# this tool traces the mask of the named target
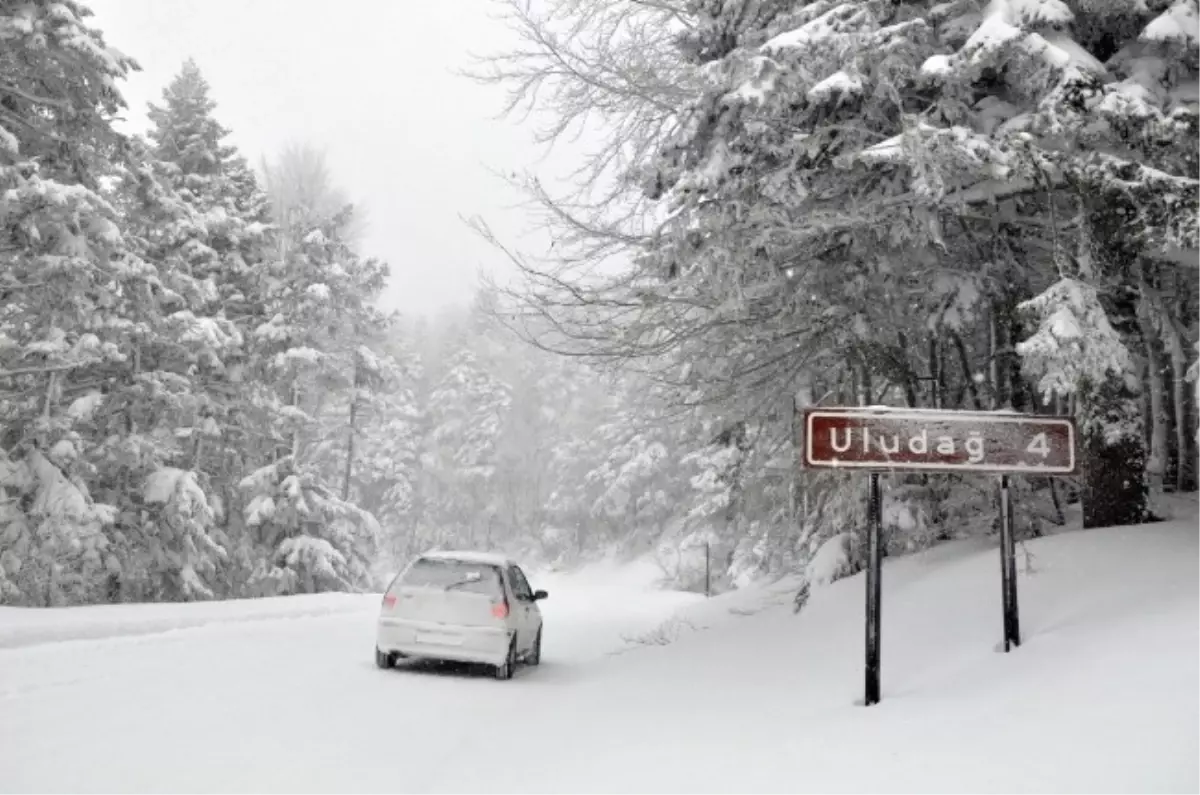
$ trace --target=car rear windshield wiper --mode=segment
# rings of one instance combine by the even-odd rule
[[[448,591],[462,586],[479,582],[482,578],[478,572],[471,572],[462,579],[449,584],[445,586],[444,591]]]

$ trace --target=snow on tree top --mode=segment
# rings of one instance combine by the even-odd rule
[[[342,580],[336,569],[347,565],[346,557],[331,544],[328,540],[307,535],[300,535],[283,541],[279,546],[279,553],[289,566],[296,567],[302,564],[321,576],[338,581]]]
[[[111,75],[124,75],[129,66],[133,65],[132,60],[114,48],[103,46],[97,33],[86,27],[72,9],[61,3],[54,3],[47,11],[47,16],[63,24],[65,29],[58,30],[65,46],[75,50],[99,63],[104,71]],[[90,14],[90,10],[85,10],[85,15]]]
[[[1158,103],[1153,89],[1140,81],[1136,74],[1131,78],[1105,87],[1105,96],[1096,107],[1098,111],[1124,117],[1139,118],[1149,118],[1155,115]]]
[[[315,283],[308,286],[305,290],[306,294],[318,300],[324,301],[329,299],[331,294],[330,288],[325,283]]]
[[[282,341],[287,339],[291,332],[291,328],[286,322],[281,314],[276,314],[272,319],[259,325],[254,331],[255,336],[264,339],[275,341]]]
[[[1198,14],[1198,3],[1192,0],[1176,3],[1149,24],[1141,35],[1141,39],[1151,41],[1178,41],[1186,43],[1196,42],[1200,23],[1200,14]]]
[[[164,467],[153,472],[147,477],[143,490],[143,498],[145,502],[160,504],[169,502],[174,493],[181,478],[187,473],[183,470],[172,467]]]
[[[252,527],[257,527],[274,516],[276,508],[273,498],[268,495],[258,495],[252,499],[245,509],[245,516],[247,524]]]
[[[856,77],[850,76],[844,71],[838,71],[822,80],[812,87],[807,94],[808,99],[815,102],[827,100],[835,95],[851,95],[861,93],[863,88],[862,81]]]
[[[71,418],[80,421],[85,421],[91,419],[97,409],[105,400],[105,396],[100,391],[91,391],[76,399],[68,406],[67,413]]]
[[[360,365],[365,369],[374,373],[381,373],[384,368],[383,362],[371,349],[364,345],[359,345],[355,350],[355,354],[358,358]]]
[[[923,64],[920,69],[921,73],[926,75],[943,76],[952,73],[952,68],[950,56],[943,54],[938,54],[929,57]]]
[[[1062,279],[1042,294],[1019,305],[1018,309],[1035,312],[1040,318],[1039,328],[1032,336],[1015,346],[1017,353],[1025,359],[1025,366],[1031,373],[1041,373],[1039,388],[1047,398],[1052,394],[1071,394],[1082,380],[1101,381],[1109,375],[1123,373],[1130,367],[1129,352],[1109,322],[1094,288],[1082,282],[1071,279]]]
[[[775,36],[762,45],[761,50],[768,51],[805,47],[816,41],[826,39],[839,33],[841,29],[856,22],[865,12],[856,8],[857,4],[843,3],[832,8],[817,17],[793,29]]]
[[[13,38],[17,35],[27,35],[33,32],[33,9],[32,4],[14,9],[11,16],[0,18],[0,39]]]
[[[774,87],[778,73],[778,69],[772,59],[764,56],[755,56],[747,62],[752,75],[736,89],[728,94],[730,98],[748,102],[756,101],[761,102]]]
[[[1074,14],[1063,0],[993,0],[985,14],[989,16],[1001,16],[1009,23],[1025,28],[1060,25],[1074,21]]]
[[[197,317],[190,311],[184,310],[171,314],[170,318],[185,327],[180,336],[182,341],[199,343],[210,349],[221,350],[239,345],[242,341],[240,333],[230,323],[207,317]]]
[[[16,137],[0,124],[0,151],[10,156],[14,157],[18,154],[19,148],[19,143]]]
[[[326,356],[322,352],[307,346],[299,346],[288,349],[285,353],[278,355],[283,358],[279,360],[281,364],[289,360],[316,363]]]
[[[1060,66],[1072,66],[1093,74],[1105,74],[1107,70],[1103,63],[1094,56],[1069,35],[1062,33],[1053,33],[1042,36],[1048,46],[1046,51],[1048,59],[1054,64]]]
[[[51,447],[49,455],[52,459],[58,462],[69,462],[74,460],[78,455],[78,451],[74,443],[69,439],[61,439]]]
[[[59,468],[37,450],[29,455],[28,464],[33,478],[39,485],[31,511],[39,514],[62,517],[84,522],[102,524],[111,523],[115,517],[115,509],[111,506],[92,502],[84,490],[67,478]]]
[[[56,354],[65,352],[68,348],[65,331],[59,328],[52,328],[48,331],[45,339],[33,342],[26,345],[26,349],[27,353],[36,353],[48,355]]]

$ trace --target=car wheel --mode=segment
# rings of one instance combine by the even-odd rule
[[[505,662],[495,668],[495,677],[500,680],[508,680],[513,677],[517,663],[516,646],[516,636],[510,642]]]
[[[392,669],[395,665],[395,656],[392,654],[384,652],[377,647],[375,651],[375,661],[378,668],[383,669]]]
[[[535,640],[527,656],[526,661],[529,666],[536,666],[540,664],[540,660],[542,643],[542,628],[539,627]]]

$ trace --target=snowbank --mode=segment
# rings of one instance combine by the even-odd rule
[[[527,718],[538,727],[537,769],[504,765],[526,742],[500,736],[466,766],[444,777],[433,791],[785,792],[906,791],[935,792],[1174,792],[1200,789],[1200,613],[1196,503],[1192,494],[1178,520],[1137,527],[1068,532],[1029,543],[1018,555],[1023,646],[1002,654],[999,563],[995,545],[973,540],[947,544],[920,555],[886,560],[883,578],[882,704],[860,707],[863,685],[863,582],[861,574],[816,589],[799,616],[790,609],[795,580],[722,596],[683,608],[669,623],[691,625],[662,645],[648,642],[614,658],[602,676],[585,681],[572,695],[570,710],[532,710]]]
[[[128,604],[65,608],[26,608],[0,607],[0,649],[69,641],[92,640],[163,633],[224,623],[236,623],[356,613],[376,614],[380,598],[378,594],[329,593],[325,594],[183,603]],[[657,588],[661,572],[649,557],[631,562],[604,560],[567,573],[529,572],[534,587],[552,591],[554,600],[543,605],[544,611],[571,619],[597,601],[611,598],[623,622],[638,612],[660,621],[664,604],[682,606],[696,602],[695,594],[658,593]],[[637,599],[638,594],[655,594],[655,598]]]
[[[69,641],[91,640],[161,633],[216,624],[309,617],[378,609],[379,595],[330,593],[326,594],[188,603],[129,604],[63,608],[24,608],[0,607],[0,649]]]
[[[0,791],[246,792],[1175,792],[1200,790],[1200,553],[1195,496],[1174,502],[1176,520],[1138,527],[1060,533],[1018,549],[1023,646],[1002,654],[999,564],[994,542],[976,538],[885,561],[883,581],[882,703],[859,707],[863,685],[863,583],[861,574],[813,589],[802,613],[792,613],[795,579],[715,597],[657,591],[653,565],[598,564],[573,575],[531,574],[534,587],[550,590],[542,665],[503,683],[478,673],[376,670],[371,653],[377,597],[337,595],[213,603],[0,611],[0,731]],[[144,636],[138,643],[90,642],[85,639],[209,624],[208,630]],[[624,637],[643,638],[614,656]]]

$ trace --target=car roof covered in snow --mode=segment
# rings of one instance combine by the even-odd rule
[[[438,550],[425,552],[420,557],[424,559],[461,562],[473,564],[499,566],[503,567],[514,564],[511,558],[501,553],[473,551]]]

